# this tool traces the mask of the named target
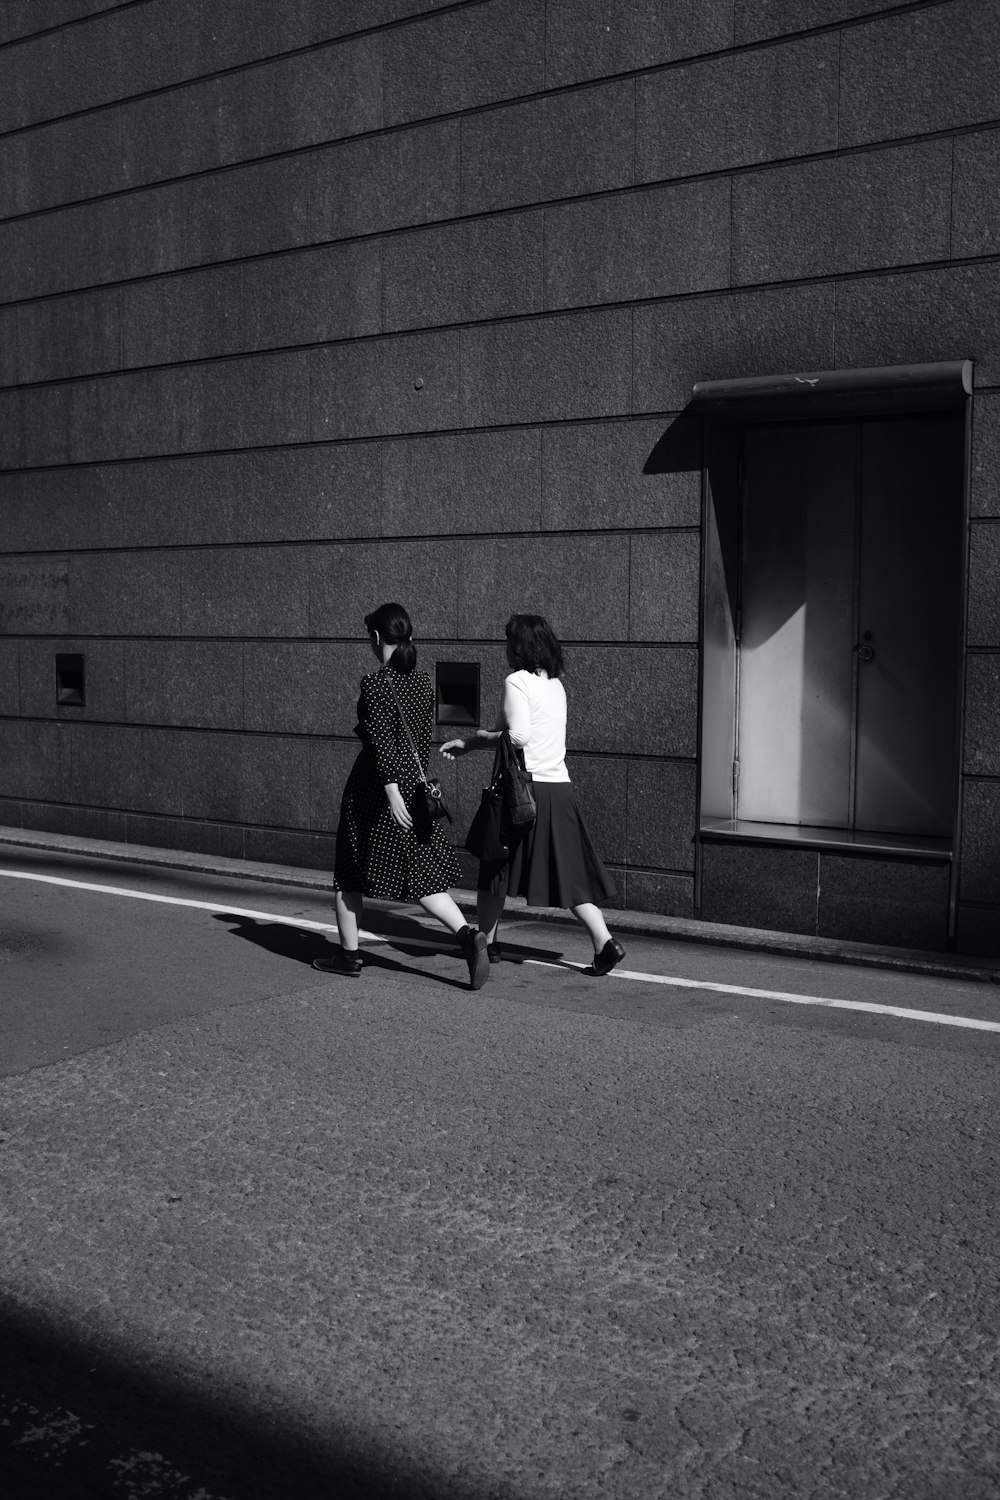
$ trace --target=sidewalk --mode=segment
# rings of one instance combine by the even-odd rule
[[[965,955],[951,955],[835,939],[732,926],[637,911],[605,911],[610,927],[617,932],[717,947],[732,948],[967,981],[1000,983],[1000,959]],[[123,863],[324,891],[332,889],[330,872],[261,863],[191,852],[119,843],[0,826],[0,852],[4,846],[80,855]],[[563,909],[530,908],[519,898],[511,898],[507,908],[521,920],[573,923],[574,919]],[[453,893],[462,910],[475,910],[475,892],[460,890]]]

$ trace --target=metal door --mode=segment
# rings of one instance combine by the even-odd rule
[[[925,418],[748,428],[745,433],[739,636],[736,815],[740,820],[937,836],[951,832],[954,809],[959,703],[963,431],[960,417]]]

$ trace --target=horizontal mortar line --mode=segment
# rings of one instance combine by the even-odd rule
[[[18,633],[0,635],[0,643],[6,640],[42,645],[66,641],[135,644],[217,645],[354,647],[362,654],[367,648],[367,639],[361,635],[326,636],[312,635],[290,636],[256,636],[247,634],[210,636],[205,634],[167,636],[162,634],[148,635],[105,632],[97,633],[79,632],[69,629],[58,634]],[[698,649],[698,641],[660,641],[617,639],[564,639],[562,643],[567,651],[608,649],[637,651],[688,652]],[[429,637],[417,634],[413,638],[419,650],[453,649],[457,647],[500,649],[504,644],[503,637]]]
[[[517,216],[717,181],[725,181],[822,162],[875,154],[930,142],[988,133],[1000,128],[1000,116],[969,125],[944,128],[935,131],[758,162],[711,169],[682,176],[646,180],[569,195],[456,214],[416,223],[380,228],[216,260],[212,260],[71,288],[35,293],[25,297],[0,300],[0,308],[63,299],[135,285],[284,258],[313,251],[424,234],[500,218]],[[335,141],[270,156],[213,168],[27,212],[0,220],[0,226],[135,194],[314,151],[328,149]],[[369,137],[358,136],[344,138],[344,144]]]
[[[342,349],[502,327],[639,310],[676,304],[823,286],[833,286],[896,276],[912,276],[940,271],[956,271],[1000,264],[1000,251],[985,255],[911,262],[839,272],[816,273],[803,277],[735,284],[676,293],[642,296],[631,299],[569,306],[491,316],[480,319],[374,332],[353,336],[190,357],[143,365],[123,366],[0,386],[0,392],[16,392],[78,385],[85,382],[120,380],[129,376],[263,360],[329,349]]]
[[[122,3],[107,6],[103,9],[90,12],[77,17],[16,36],[0,43],[0,53],[21,45],[32,43],[39,38],[51,36],[53,33],[82,27],[93,21],[133,9],[140,5],[152,3],[152,0],[122,0]],[[3,135],[16,132],[0,132],[0,139]],[[26,126],[19,129],[27,130],[35,127]]]
[[[121,96],[26,124],[0,131],[0,140],[116,109],[122,106],[173,93],[299,56],[349,43],[360,38],[399,29],[427,19],[487,5],[491,0],[455,0],[450,4],[441,4],[431,13],[399,18],[260,57],[247,60],[203,74],[197,74],[130,95]],[[80,17],[47,29],[48,32],[66,29],[131,8],[129,3],[89,16]],[[28,43],[47,32],[39,32],[0,43],[0,51]],[[144,3],[144,0],[132,0],[132,4]],[[928,0],[932,5],[943,0]]]
[[[524,529],[501,532],[448,532],[446,536],[436,532],[401,533],[379,536],[366,535],[342,537],[213,540],[198,542],[169,541],[71,547],[0,550],[0,563],[21,558],[131,555],[145,556],[151,553],[195,553],[243,550],[307,549],[372,546],[389,547],[398,544],[435,542],[458,543],[500,542],[543,539],[555,541],[570,541],[575,538],[594,539],[674,535],[679,533],[701,536],[699,523],[654,526],[643,522],[634,526],[576,527],[569,529]]]
[[[469,117],[550,98],[753,53],[789,46],[808,37],[855,29],[864,25],[897,19],[903,15],[950,4],[953,0],[913,0],[888,10],[771,36],[761,37],[706,53],[692,54],[592,78],[579,79],[503,99],[470,106],[448,114],[420,117],[415,120],[397,122],[364,135],[379,134]],[[312,43],[143,91],[0,132],[0,141],[9,136],[22,134],[196,86],[308,53],[342,45],[361,37],[432,23],[437,17],[486,5],[490,0],[462,0],[421,15],[404,17],[319,42]],[[24,39],[15,39],[3,46],[19,45]],[[292,148],[299,152],[312,147]],[[548,48],[543,48],[543,65]]]

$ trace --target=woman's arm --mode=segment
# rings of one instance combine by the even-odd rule
[[[442,744],[439,748],[439,752],[449,760],[453,760],[472,751],[490,748],[495,745],[501,735],[502,729],[492,731],[480,728],[467,739],[453,739]]]

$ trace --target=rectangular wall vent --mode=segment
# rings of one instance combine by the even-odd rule
[[[436,666],[436,723],[443,725],[479,726],[480,718],[480,666],[478,662],[470,663],[438,662]]]

